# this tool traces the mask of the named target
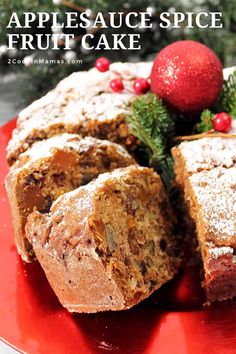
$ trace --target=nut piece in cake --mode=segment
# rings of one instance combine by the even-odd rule
[[[25,224],[28,215],[35,209],[43,213],[48,212],[53,201],[63,194],[89,182],[100,174],[114,169],[118,167],[124,167],[129,165],[135,163],[131,156],[127,153],[125,149],[119,145],[103,140],[99,140],[91,137],[83,138],[77,135],[65,133],[59,136],[56,136],[34,144],[29,150],[22,154],[17,162],[11,168],[6,178],[5,182],[11,207],[15,232],[15,240],[18,251],[22,258],[29,263],[34,257],[34,253],[29,242],[25,237]]]
[[[62,305],[72,312],[93,312],[111,310],[123,310],[131,307],[147,297],[155,290],[172,278],[179,268],[180,260],[177,253],[173,228],[175,222],[160,177],[151,169],[134,165],[103,174],[88,184],[58,198],[47,215],[34,212],[29,216],[26,226],[26,233],[53,289],[58,297]]]
[[[114,63],[110,66],[110,70],[104,73],[100,73],[94,68],[88,71],[74,73],[59,83],[56,88],[40,99],[34,102],[20,113],[17,122],[17,126],[9,143],[7,150],[7,159],[10,166],[18,159],[19,155],[30,147],[35,141],[42,140],[57,134],[65,132],[74,133],[78,133],[83,136],[93,136],[100,139],[105,139],[119,143],[127,147],[129,151],[135,150],[137,146],[137,139],[129,133],[125,118],[129,111],[129,106],[135,96],[132,88],[132,84],[137,77],[142,77],[147,78],[151,70],[151,63],[144,63]],[[123,79],[125,90],[120,93],[114,93],[109,86],[109,82],[121,74]]]
[[[195,141],[182,143],[172,151],[175,162],[176,181],[182,190],[185,202],[187,212],[190,216],[195,227],[203,264],[204,272],[204,279],[202,283],[206,293],[207,300],[211,302],[216,301],[220,301],[232,298],[236,295],[236,256],[235,256],[236,244],[236,139],[210,138],[206,138]]]

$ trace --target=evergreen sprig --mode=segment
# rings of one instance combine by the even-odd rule
[[[201,133],[209,131],[213,129],[213,121],[214,113],[207,109],[204,109],[201,114],[199,123],[196,125],[195,130],[196,133]]]
[[[216,106],[218,111],[223,111],[228,112],[231,116],[236,117],[236,69],[232,74],[231,73],[226,81],[225,79],[222,89],[221,93]]]
[[[236,70],[231,74],[230,74],[227,80],[225,80],[222,88],[221,93],[216,103],[212,108],[216,112],[226,112],[230,114],[232,118],[236,118]],[[201,133],[209,131],[213,129],[213,118],[215,114],[208,109],[202,111],[199,122],[195,127],[193,133]]]
[[[131,106],[131,111],[127,118],[127,122],[132,133],[143,143],[146,155],[148,156],[149,166],[152,166],[162,177],[163,181],[168,189],[170,189],[170,185],[173,175],[173,162],[169,152],[171,141],[174,135],[175,127],[174,121],[171,116],[171,115],[161,100],[154,94],[149,93],[148,95],[141,96],[134,100]]]

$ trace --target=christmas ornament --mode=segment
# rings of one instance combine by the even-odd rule
[[[128,9],[131,7],[129,2],[126,2],[123,4],[123,8]]]
[[[115,92],[119,92],[123,91],[124,87],[123,82],[121,79],[114,79],[110,81],[110,88]]]
[[[77,45],[77,43],[75,39],[70,39],[69,42],[69,46],[71,49],[75,49]]]
[[[25,56],[23,60],[23,64],[27,67],[30,67],[33,63],[33,56],[31,55],[27,55],[29,56]]]
[[[52,1],[54,5],[58,5],[57,6],[62,4],[63,2],[63,0],[54,0]]]
[[[154,16],[156,12],[156,8],[152,6],[148,6],[146,9],[146,12],[150,13],[151,16]]]
[[[64,59],[69,61],[74,60],[76,59],[77,55],[78,54],[74,51],[66,51],[64,55]]]
[[[7,53],[8,49],[7,45],[0,45],[0,54],[1,54],[5,55]]]
[[[138,78],[134,80],[133,87],[136,94],[144,94],[148,92],[150,88],[150,86],[148,80],[144,78]]]
[[[89,52],[89,50],[85,48],[82,44],[80,44],[79,49],[80,53],[84,55],[88,54]]]
[[[97,59],[95,63],[95,67],[96,67],[98,71],[103,72],[105,72],[109,70],[110,62],[107,58],[103,57],[101,57]]]
[[[232,122],[232,118],[231,117],[228,113],[222,112],[216,114],[213,119],[213,125],[215,130],[218,131],[226,133],[231,129]]]
[[[91,19],[89,19],[89,24],[87,28],[86,27],[86,32],[87,34],[91,34],[96,33],[96,30],[94,28],[94,21]]]
[[[57,26],[51,27],[52,33],[56,34],[60,34],[64,32],[63,31],[60,23],[56,23],[56,25]]]
[[[220,92],[223,82],[223,76],[222,65],[220,61],[213,51],[201,43],[189,40],[179,41],[169,45],[159,52],[154,62],[151,74],[151,91],[155,93],[167,103],[171,109],[180,113],[187,114],[194,114],[198,113],[204,109],[210,107],[216,100]]]
[[[86,12],[87,17],[90,18],[94,17],[94,14],[92,10],[90,9],[86,9],[85,14]]]
[[[8,56],[9,58],[13,58],[17,57],[18,53],[17,48],[13,48],[9,50],[8,51]]]

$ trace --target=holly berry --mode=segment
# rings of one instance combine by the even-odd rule
[[[95,63],[95,67],[96,67],[98,71],[103,72],[105,72],[109,70],[110,62],[107,58],[103,57],[101,57],[97,59]]]
[[[151,91],[155,93],[167,103],[174,111],[189,115],[196,114],[206,108],[209,108],[216,100],[221,90],[223,82],[223,74],[222,65],[220,61],[213,51],[206,46],[198,42],[189,40],[178,41],[167,46],[162,50],[159,53],[155,58],[150,78],[151,80]]]
[[[222,112],[220,113],[218,113],[214,116],[213,121],[214,130],[226,133],[231,129],[232,122],[232,118],[231,117],[228,113]]]
[[[121,79],[114,79],[110,81],[110,88],[115,92],[119,92],[123,91],[124,87],[123,82]]]
[[[148,80],[144,78],[138,78],[134,80],[133,87],[136,94],[143,94],[147,93],[150,89],[150,86]]]

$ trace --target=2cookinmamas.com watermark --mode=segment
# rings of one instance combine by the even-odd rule
[[[25,66],[29,66],[35,64],[48,65],[63,64],[67,65],[76,64],[74,65],[82,64],[83,62],[83,60],[79,59],[51,59],[39,58],[37,59],[29,58],[26,57],[22,59],[12,58],[8,58],[8,64],[11,65],[24,64]]]

